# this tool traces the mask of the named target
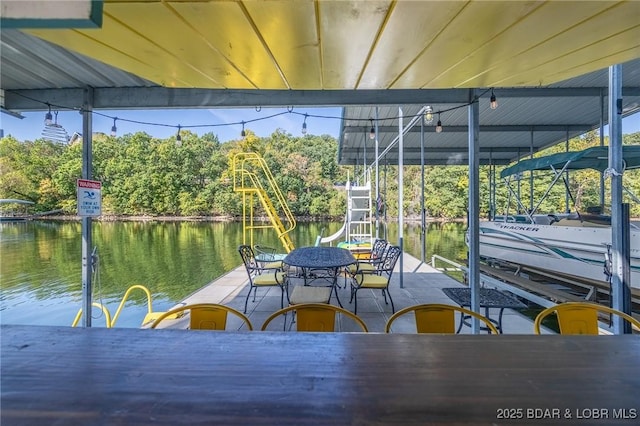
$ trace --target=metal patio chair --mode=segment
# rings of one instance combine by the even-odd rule
[[[377,289],[381,290],[386,304],[388,304],[387,295],[392,307],[392,312],[396,312],[391,295],[388,290],[391,278],[397,261],[403,251],[397,246],[392,246],[387,249],[382,261],[375,264],[375,268],[371,270],[357,270],[351,281],[351,296],[350,303],[354,301],[354,313],[357,314],[357,292],[361,289],[367,288],[372,289]]]
[[[361,318],[347,310],[334,305],[318,303],[303,303],[284,308],[277,311],[268,317],[263,324],[261,330],[265,331],[270,323],[277,317],[284,316],[285,326],[286,324],[286,315],[290,312],[294,312],[296,316],[296,331],[303,332],[335,332],[336,315],[340,314],[353,320],[363,332],[368,332],[368,328]]]
[[[482,315],[462,307],[452,305],[440,304],[420,304],[407,307],[400,310],[391,316],[388,320],[385,327],[385,332],[389,333],[391,329],[393,322],[400,317],[412,312],[414,312],[417,333],[435,333],[456,334],[455,315],[458,312],[477,318],[482,321],[493,334],[499,334],[498,330],[489,319]]]
[[[189,329],[194,330],[226,330],[228,314],[232,314],[241,319],[249,330],[253,330],[253,327],[248,317],[235,309],[224,305],[209,303],[198,303],[196,304],[190,304],[179,307],[163,313],[151,324],[150,328],[154,329],[164,320],[170,317],[174,319],[186,311],[190,311],[189,322]]]
[[[577,335],[599,335],[598,318],[598,313],[607,313],[620,316],[640,330],[640,321],[621,311],[598,304],[587,302],[566,302],[545,309],[538,314],[534,322],[534,330],[536,334],[542,334],[540,329],[543,319],[556,312],[560,334]]]
[[[257,288],[262,287],[279,287],[281,291],[281,308],[284,307],[284,297],[286,290],[286,274],[281,270],[281,261],[279,266],[274,264],[270,269],[266,265],[262,265],[256,259],[253,249],[248,245],[240,245],[238,249],[248,275],[249,281],[249,289],[245,301],[244,313],[246,314],[249,297],[253,290],[253,301],[255,303]]]

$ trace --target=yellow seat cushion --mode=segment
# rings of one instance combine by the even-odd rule
[[[281,285],[284,281],[284,273],[282,272],[267,271],[262,274],[256,276],[253,280],[253,284],[257,286],[261,286],[262,285],[266,286],[273,285]]]
[[[299,285],[294,287],[293,291],[289,299],[291,305],[299,304],[304,303],[328,303],[330,297],[331,291],[331,287],[324,287],[302,286]]]
[[[370,288],[385,288],[388,283],[388,279],[385,277],[373,274],[365,274],[358,276],[359,287]]]

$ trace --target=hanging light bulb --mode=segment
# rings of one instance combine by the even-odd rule
[[[435,129],[436,131],[436,133],[441,133],[443,130],[442,123],[440,119],[440,114],[438,114],[438,119],[437,124]]]
[[[433,111],[431,106],[427,106],[425,107],[424,120],[425,124],[429,124],[432,123],[433,119]]]
[[[180,132],[181,128],[181,125],[178,125],[178,128],[176,136],[176,146],[181,146],[182,144],[182,140]]]
[[[242,126],[241,137],[245,137],[246,136],[245,127],[245,123],[246,122],[242,121]]]
[[[115,117],[113,121],[113,124],[111,128],[111,136],[114,137],[117,135],[117,131],[116,120],[119,118]]]
[[[371,127],[369,135],[369,137],[372,141],[373,140],[375,139],[376,135],[375,129],[373,123],[373,119],[370,119],[371,123]]]
[[[302,126],[302,134],[305,135],[307,134],[307,125],[306,120],[308,115],[306,113],[305,116]]]
[[[498,105],[498,103],[495,95],[492,88],[490,100],[490,108],[494,110],[497,109]]]
[[[47,105],[48,107],[48,111],[45,116],[44,124],[47,126],[51,126],[53,122],[53,117],[51,111],[51,107],[48,103]]]

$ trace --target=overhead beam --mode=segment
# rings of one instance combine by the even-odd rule
[[[592,126],[584,124],[570,124],[566,125],[480,125],[480,132],[523,132],[562,131],[588,131],[592,130]],[[446,133],[468,133],[468,126],[454,126],[446,125]],[[342,133],[349,133],[362,134],[363,130],[363,126],[345,126]],[[379,126],[378,128],[380,133],[392,133],[397,129],[393,126]],[[423,128],[425,133],[436,133],[435,126],[427,126]],[[417,127],[409,130],[409,132],[419,133],[421,128]]]
[[[95,98],[94,109],[144,109],[167,108],[203,108],[313,106],[347,106],[416,104],[420,105],[433,104],[466,104],[468,91],[464,89],[350,90],[238,90],[169,88],[161,87],[130,87],[128,88],[94,88]],[[36,111],[46,109],[46,103],[57,106],[58,110],[79,108],[83,102],[83,88],[67,89],[5,90],[5,108],[22,111]],[[531,98],[542,97],[589,96],[600,97],[601,88],[503,88],[495,91],[497,96]],[[623,96],[640,96],[640,87],[623,88]]]
[[[425,166],[448,166],[455,165],[468,166],[468,154],[454,153],[450,156],[446,157],[434,157],[426,159]],[[500,159],[485,157],[481,157],[479,160],[481,165],[494,165],[505,166],[510,164],[514,161],[510,159]],[[404,157],[404,166],[420,166],[420,160],[415,158],[408,157]],[[339,165],[344,166],[351,166],[361,164],[361,159],[359,164],[355,159],[350,159],[348,160],[339,160]],[[388,157],[389,165],[392,165],[398,161],[398,156],[397,154]]]
[[[520,146],[496,147],[480,147],[480,153],[522,153],[525,149],[529,150],[529,146]],[[467,151],[464,146],[460,145],[458,146],[436,147],[424,147],[424,153],[466,153]],[[347,147],[342,149],[342,153],[347,154],[362,154],[363,150],[360,148]],[[420,147],[409,147],[405,145],[403,152],[406,153],[420,153],[421,149]]]
[[[467,91],[463,89],[439,90],[329,90],[325,91],[305,90],[231,90],[209,89],[175,89],[160,87],[136,87],[134,88],[95,88],[95,109],[135,109],[180,108],[255,107],[316,106],[381,105],[390,104],[455,103],[464,103]],[[5,108],[24,111],[31,110],[41,110],[46,107],[46,103],[54,104],[60,109],[64,107],[75,108],[82,104],[82,89],[44,89],[40,90],[5,90]]]

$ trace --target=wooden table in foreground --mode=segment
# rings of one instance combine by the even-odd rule
[[[421,424],[454,423],[481,424],[637,424],[640,413],[640,337],[634,336],[489,335],[429,335],[253,332],[239,333],[227,332],[16,326],[1,326],[1,425],[124,425],[236,425]]]

